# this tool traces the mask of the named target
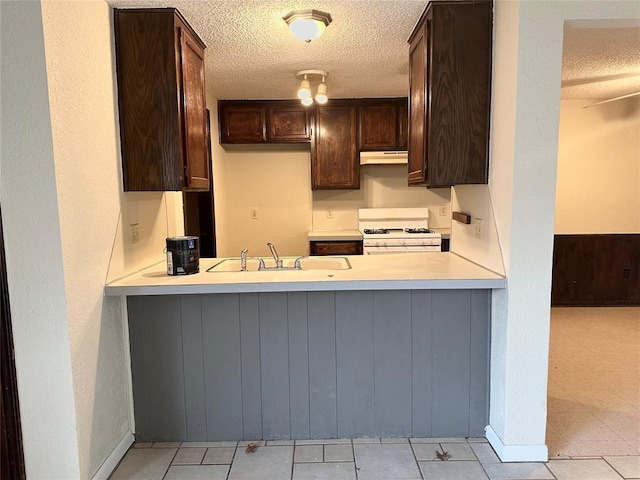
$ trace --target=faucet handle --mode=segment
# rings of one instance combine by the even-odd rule
[[[267,245],[270,250],[274,260],[276,268],[282,268],[283,263],[281,259],[279,257],[275,247],[273,243],[267,241]]]

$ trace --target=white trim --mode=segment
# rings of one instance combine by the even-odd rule
[[[505,445],[492,427],[489,424],[485,429],[486,437],[489,442],[502,462],[548,462],[548,450],[546,444],[534,445]]]
[[[124,357],[126,369],[127,381],[127,392],[129,407],[129,422],[131,431],[135,430],[135,420],[133,394],[132,379],[131,356],[130,348],[124,348]],[[123,331],[124,345],[128,347],[130,346],[127,300],[126,296],[120,296],[121,304],[121,316]]]
[[[93,474],[92,480],[107,480],[116,468],[134,441],[134,434],[130,431],[125,434],[100,467],[94,475]]]

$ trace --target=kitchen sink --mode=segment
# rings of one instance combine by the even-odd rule
[[[300,264],[301,270],[342,270],[351,269],[351,265],[349,261],[346,257],[313,256],[308,256],[304,257],[300,257]],[[287,267],[287,261],[282,263]],[[292,266],[295,261],[293,258]]]
[[[241,272],[241,262],[240,258],[229,258],[221,261],[217,263],[208,269],[207,268],[207,272]],[[259,258],[247,258],[247,271],[257,271],[259,264]],[[271,263],[273,266],[273,261]]]
[[[246,259],[247,271],[284,271],[307,270],[341,270],[352,269],[349,260],[345,257],[313,256],[304,256],[300,257],[281,257],[282,263],[282,268],[275,268],[275,261],[271,258],[263,258],[265,269],[259,270],[260,258],[256,257],[250,257]],[[241,258],[230,258],[222,260],[206,270],[208,272],[241,272]],[[299,268],[296,268],[296,260],[299,260]]]

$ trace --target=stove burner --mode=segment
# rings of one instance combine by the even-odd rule
[[[367,234],[389,234],[389,230],[385,229],[364,229],[364,233]]]
[[[412,233],[410,234],[417,233],[434,233],[434,232],[427,228],[406,228],[403,230],[407,233]]]

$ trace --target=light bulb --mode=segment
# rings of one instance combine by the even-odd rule
[[[305,75],[303,80],[301,81],[299,89],[297,93],[298,98],[303,99],[311,98],[311,94],[310,85],[309,81],[307,80],[307,76]]]
[[[327,94],[327,88],[324,77],[323,76],[322,82],[318,86],[317,92],[315,98],[316,102],[320,104],[324,104],[327,103],[328,99]]]
[[[313,98],[309,97],[301,100],[302,105],[307,106],[309,106],[313,104]]]

